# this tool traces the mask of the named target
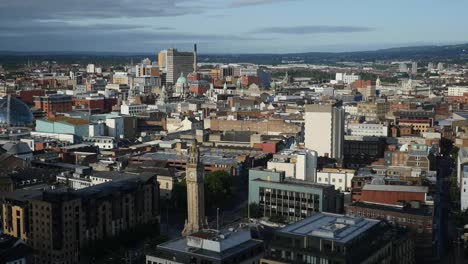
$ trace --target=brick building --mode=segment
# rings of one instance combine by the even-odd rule
[[[360,197],[360,201],[383,204],[394,205],[399,205],[403,202],[412,202],[414,201],[422,203],[426,203],[426,198],[428,190],[428,187],[422,186],[391,185],[366,184],[362,187],[362,191]]]
[[[34,97],[34,99],[35,107],[40,109],[46,113],[48,115],[59,112],[64,113],[66,113],[72,111],[73,106],[73,102],[72,97],[68,95],[63,95],[55,94],[53,95],[38,96]]]

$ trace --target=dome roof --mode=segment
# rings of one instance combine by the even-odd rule
[[[176,84],[187,84],[187,80],[186,77],[183,76],[183,74],[182,72],[179,78],[178,77]]]
[[[19,100],[11,96],[10,103],[10,126],[27,126],[33,124],[33,116],[29,108],[26,104]],[[0,98],[0,125],[7,125],[8,115],[8,97]]]
[[[277,86],[276,82],[272,81],[270,84],[270,87],[274,89],[277,87]]]

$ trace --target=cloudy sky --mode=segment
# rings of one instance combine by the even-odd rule
[[[451,44],[468,42],[467,18],[468,1],[464,0],[284,0],[14,0],[0,0],[0,50],[19,51],[97,51],[120,52],[155,52],[160,49],[170,47],[189,50],[194,42],[198,42],[200,52],[207,53],[303,52],[308,51],[346,51],[367,50],[391,47],[434,44]]]

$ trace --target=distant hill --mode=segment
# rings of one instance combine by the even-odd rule
[[[288,62],[305,63],[324,63],[331,64],[344,61],[364,62],[371,61],[412,60],[423,62],[431,61],[436,62],[468,63],[468,44],[459,44],[455,45],[400,47],[370,51],[348,52],[317,52],[297,53],[275,54],[199,54],[199,62],[249,63],[266,64],[279,64]],[[26,52],[0,51],[0,64],[21,63],[28,59],[33,61],[52,60],[67,63],[89,63],[91,62],[108,64],[115,63],[128,63],[132,57],[135,62],[140,59],[148,57],[154,58],[155,54],[122,53],[104,52]]]

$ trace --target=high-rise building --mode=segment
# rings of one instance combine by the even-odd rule
[[[312,105],[307,105],[305,111],[305,148],[316,150],[319,156],[333,158],[341,161],[343,157],[344,131],[344,110],[342,107],[333,105],[325,105],[316,104]]]
[[[93,64],[88,64],[86,70],[87,73],[95,73],[95,65]]]
[[[411,72],[414,76],[415,75],[417,74],[417,70],[418,66],[417,62],[412,62],[412,65]]]
[[[399,68],[399,72],[402,73],[407,73],[408,71],[408,67],[406,63],[400,63]]]
[[[167,50],[160,50],[158,54],[158,65],[161,71],[166,72],[167,60]]]
[[[434,70],[434,63],[430,62],[429,62],[427,67],[427,71],[431,71]]]
[[[440,62],[439,62],[437,66],[437,70],[441,71],[444,70],[444,64]]]
[[[180,52],[176,49],[167,49],[166,72],[167,72],[166,79],[166,85],[170,84],[172,85],[176,83],[178,77],[183,73],[189,73],[193,72],[194,60],[194,52]]]
[[[182,235],[186,236],[208,227],[205,217],[204,192],[204,169],[203,165],[200,161],[200,155],[196,140],[193,140],[190,152],[190,157],[186,167],[187,200],[188,215]]]

